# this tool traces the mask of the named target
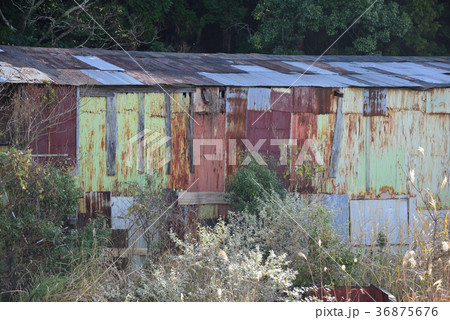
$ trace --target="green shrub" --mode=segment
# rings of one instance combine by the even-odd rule
[[[70,175],[53,168],[41,166],[33,162],[29,153],[14,149],[0,154],[0,258],[2,266],[0,272],[3,279],[0,289],[4,292],[14,292],[26,288],[33,274],[41,272],[47,273],[60,272],[64,267],[69,250],[66,241],[68,235],[64,227],[64,223],[69,215],[75,214],[81,193]],[[2,299],[10,299],[10,294],[2,295]]]
[[[270,161],[265,160],[270,163],[267,165],[260,165],[252,158],[248,165],[242,165],[236,169],[233,175],[230,176],[227,182],[225,192],[225,198],[230,207],[231,210],[241,212],[245,211],[253,214],[257,212],[258,199],[262,200],[266,198],[267,194],[276,193],[282,197],[286,194],[286,190],[281,180],[277,175]]]

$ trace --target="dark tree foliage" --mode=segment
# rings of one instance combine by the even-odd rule
[[[111,49],[144,50],[190,52],[250,52],[296,54],[321,54],[375,1],[371,8],[326,54],[435,55],[449,55],[450,38],[449,22],[449,3],[443,0],[228,0],[43,0],[0,0],[0,44],[63,47],[95,47]]]

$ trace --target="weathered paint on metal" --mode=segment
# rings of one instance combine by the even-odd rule
[[[326,167],[326,172],[323,173],[325,178],[329,177],[330,173],[330,167],[332,144],[333,144],[334,128],[336,120],[336,114],[321,114],[317,115],[317,132],[314,138],[314,142],[317,150],[320,154],[323,160]],[[326,189],[321,190],[321,192],[327,192],[326,185],[318,187]],[[326,181],[330,183],[332,181]]]
[[[436,89],[429,90],[427,99],[426,110],[427,113],[435,113],[450,114],[450,98],[449,100],[450,92],[450,88],[434,88]]]
[[[15,92],[12,98],[13,103],[18,112],[29,115],[30,123],[26,124],[30,133],[29,137],[32,148],[32,153],[42,155],[41,161],[45,161],[49,160],[45,155],[67,154],[66,159],[70,161],[75,165],[76,151],[76,88],[67,86],[45,85],[25,85]]]
[[[239,159],[239,154],[246,149],[241,140],[246,138],[247,116],[247,89],[239,88],[227,88],[226,95],[226,156],[226,176],[230,176],[237,166]],[[236,141],[234,149],[233,147],[232,140]]]
[[[184,93],[173,93],[171,96],[171,135],[170,146],[171,150],[170,169],[169,187],[179,190],[186,190],[189,186],[189,177],[190,173],[188,151],[187,132],[189,105],[189,95]]]
[[[285,56],[237,54],[201,54],[144,52],[126,53],[120,50],[108,50],[81,48],[66,49],[6,46],[2,46],[1,61],[16,68],[20,68],[22,73],[30,72],[27,68],[33,69],[43,74],[23,81],[27,83],[45,76],[59,84],[86,85],[108,83],[123,84],[139,82],[151,86],[157,85],[236,86],[288,87],[292,86],[319,87],[405,87],[426,89],[436,87],[448,87],[450,83],[448,72],[449,57],[372,57],[325,56],[302,76],[303,72],[315,61],[315,57],[307,56]],[[92,63],[96,67],[113,70],[98,70],[72,56],[87,55],[98,58],[101,63]],[[95,78],[88,77],[82,72],[88,73]],[[17,73],[14,77],[24,77]],[[386,74],[386,69],[393,73]],[[0,76],[8,81],[8,77]]]
[[[385,234],[390,244],[408,244],[409,234],[409,223],[413,222],[407,218],[413,217],[415,213],[408,211],[408,199],[384,199],[380,200],[350,200],[351,242],[367,245],[372,245],[376,244],[379,233]]]
[[[405,185],[406,180],[401,168],[405,168],[404,161],[405,156],[404,151],[404,144],[397,140],[396,133],[398,124],[393,122],[391,117],[371,117],[366,119],[366,150],[366,176],[366,192],[370,194],[379,194],[387,192],[391,194],[403,194],[406,192]]]
[[[216,146],[204,145],[200,147],[200,155],[194,154],[194,158],[198,156],[201,159],[196,159],[194,160],[200,164],[195,166],[194,172],[190,178],[190,184],[194,183],[189,191],[211,191],[213,192],[224,191],[225,171],[225,150],[216,150]],[[197,141],[197,144],[200,139],[218,139],[222,141],[222,147],[225,147],[225,114],[221,113],[215,114],[202,114],[194,113],[194,123],[193,127],[194,131],[194,137]],[[218,155],[219,160],[209,160],[205,158],[205,154]]]
[[[388,110],[398,111],[402,111],[411,110],[425,112],[426,108],[427,98],[427,91],[412,90],[402,89],[386,89],[386,104]]]
[[[291,133],[291,113],[284,112],[278,111],[272,111],[270,115],[269,140],[265,143],[269,146],[269,157],[271,157],[276,165],[281,159],[281,149],[279,148],[284,148],[284,146],[276,145],[272,145],[275,140],[289,141]],[[275,171],[282,177],[284,172],[286,171],[286,165],[282,165],[280,161],[280,165],[275,167]]]
[[[315,98],[314,102],[315,106],[315,113],[318,114],[326,114],[336,112],[336,100],[334,96],[334,90],[331,88],[316,88],[315,91]]]
[[[111,229],[129,229],[133,223],[133,217],[128,213],[128,209],[133,203],[133,197],[111,197]]]
[[[344,114],[351,113],[358,114],[362,114],[363,102],[363,89],[359,88],[344,88],[342,89],[343,93],[343,112]]]
[[[247,95],[247,109],[250,110],[269,110],[271,107],[271,90],[267,88],[248,88]]]
[[[378,89],[370,88],[368,89],[364,89],[363,94],[363,116],[384,116],[387,114],[386,95],[386,89]]]
[[[261,139],[265,139],[265,141],[262,145],[258,152],[266,157],[270,155],[270,141],[269,141],[271,134],[271,112],[258,111],[252,110],[247,110],[246,137],[254,147]]]
[[[364,151],[365,131],[365,123],[362,112],[358,114],[354,113],[344,114],[344,128],[342,136],[340,156],[338,160],[338,169],[335,181],[336,188],[332,192],[339,193],[348,193],[352,195],[357,195],[365,192],[365,155]]]
[[[293,87],[294,93],[294,99],[293,108],[292,112],[313,113],[315,112],[315,89],[317,88],[311,87]]]
[[[48,75],[35,68],[23,67],[16,67],[6,62],[0,61],[0,76],[3,80],[3,82],[12,83],[53,83],[52,79],[48,77]]]
[[[85,226],[89,219],[93,219],[101,215],[105,217],[110,228],[111,226],[111,192],[84,192],[83,198],[80,202],[77,225],[78,228]]]
[[[105,148],[106,140],[106,121],[105,117],[106,107],[106,98],[97,97],[93,98],[89,97],[80,98],[79,107],[79,121],[80,125],[79,132],[79,170],[78,181],[81,188],[84,192],[95,191],[104,191],[108,190],[101,178],[106,174],[106,152]]]
[[[313,113],[295,113],[291,116],[293,116],[292,127],[292,131],[291,135],[292,139],[297,139],[297,146],[302,147],[306,139],[313,139],[317,134],[317,116]]]
[[[51,90],[54,90],[55,100],[55,115],[54,120],[50,119],[49,136],[49,154],[67,154],[69,159],[74,163],[76,158],[76,88],[67,86],[51,86]]]
[[[293,112],[294,98],[294,88],[285,87],[287,88],[279,87],[281,88],[273,87],[270,94],[270,98],[271,110],[273,110],[287,112]]]
[[[115,97],[106,97],[106,140],[107,164],[106,162],[107,170],[107,176],[114,176],[116,172],[115,169],[116,157],[117,135],[117,117],[116,104]]]
[[[114,197],[116,195],[128,196],[133,194],[133,190],[134,184],[143,182],[143,175],[139,173],[138,168],[138,142],[136,138],[138,135],[138,115],[139,95],[136,93],[121,93],[116,95],[117,125],[117,129],[119,140],[117,144],[116,179],[115,184],[112,189],[107,190],[114,190],[118,189],[118,193],[113,193]]]
[[[341,146],[342,133],[344,128],[344,116],[342,110],[342,97],[338,96],[342,93],[338,92],[337,100],[336,122],[335,120],[334,129],[333,140],[331,150],[331,154],[329,170],[329,178],[336,178],[338,161],[340,152]]]
[[[165,167],[163,164],[166,157],[166,143],[158,143],[164,138],[166,133],[165,108],[165,97],[164,93],[146,93],[144,101],[145,117],[144,126],[146,134],[144,139],[145,143],[144,159],[146,159],[146,165],[145,172],[149,174],[156,172],[160,180],[159,182],[163,188],[167,185],[167,177]]]
[[[194,107],[194,112],[201,113],[217,113],[222,111],[220,104],[221,100],[219,87],[200,87],[202,88],[197,88],[193,95],[194,95],[194,99],[193,103]]]

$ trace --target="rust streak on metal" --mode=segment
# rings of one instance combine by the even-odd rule
[[[239,154],[246,149],[241,140],[246,138],[247,114],[247,90],[242,88],[228,88],[226,95],[227,106],[226,121],[226,143],[227,157],[226,161],[227,165],[226,170],[226,175],[229,176],[233,173],[239,160]],[[232,140],[236,140],[236,151],[233,150],[230,158],[230,144]],[[234,158],[235,154],[237,158]]]
[[[191,187],[190,191],[216,191],[214,192],[224,191],[224,183],[225,167],[224,150],[216,150],[215,146],[208,145],[200,146],[200,155],[193,155],[200,157],[200,165],[195,166],[194,174],[191,174],[191,184],[198,179],[198,181]],[[225,147],[225,115],[221,113],[216,114],[194,114],[194,118],[195,122],[194,127],[194,139],[217,139],[222,140],[222,147]],[[207,154],[212,154],[210,155],[220,154],[220,160],[207,160],[204,155]]]

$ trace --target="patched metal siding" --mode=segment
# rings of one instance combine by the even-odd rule
[[[166,143],[164,142],[165,132],[165,93],[146,93],[144,103],[145,114],[144,129],[145,133],[144,140],[145,173],[150,174],[156,172],[161,180],[160,182],[163,188],[167,185],[167,176],[164,164],[166,156]]]
[[[186,190],[189,186],[189,179],[190,171],[188,153],[187,128],[189,119],[189,95],[184,93],[173,93],[170,100],[171,106],[171,112],[170,116],[171,120],[171,140],[170,177],[169,176],[168,187],[179,190]]]
[[[386,89],[364,89],[363,94],[363,116],[375,116],[386,115],[387,110],[386,101]]]
[[[107,184],[104,180],[105,176],[109,180],[111,178],[106,176],[106,109],[106,97],[85,97],[80,99],[79,104],[79,149],[78,162],[79,172],[78,179],[80,187],[84,192],[97,191],[103,191],[112,190],[113,184]]]
[[[225,114],[221,113],[203,114],[194,113],[194,137],[197,143],[202,139],[217,139],[222,144],[217,146],[218,150],[216,150],[216,146],[212,145],[204,145],[200,146],[200,154],[193,154],[200,159],[194,159],[198,163],[195,167],[194,172],[191,176],[191,183],[195,182],[190,190],[191,191],[201,191],[224,192],[225,171],[225,124]],[[219,158],[214,160],[207,160],[204,155],[208,155]]]
[[[226,92],[226,175],[229,177],[237,166],[239,159],[239,155],[246,149],[241,140],[246,138],[247,118],[247,106],[248,90],[243,88],[228,88]]]
[[[101,215],[105,217],[109,227],[111,227],[111,192],[85,192],[81,200],[79,205],[79,209],[77,225],[78,228],[84,227],[88,223],[90,219],[93,219]]]

